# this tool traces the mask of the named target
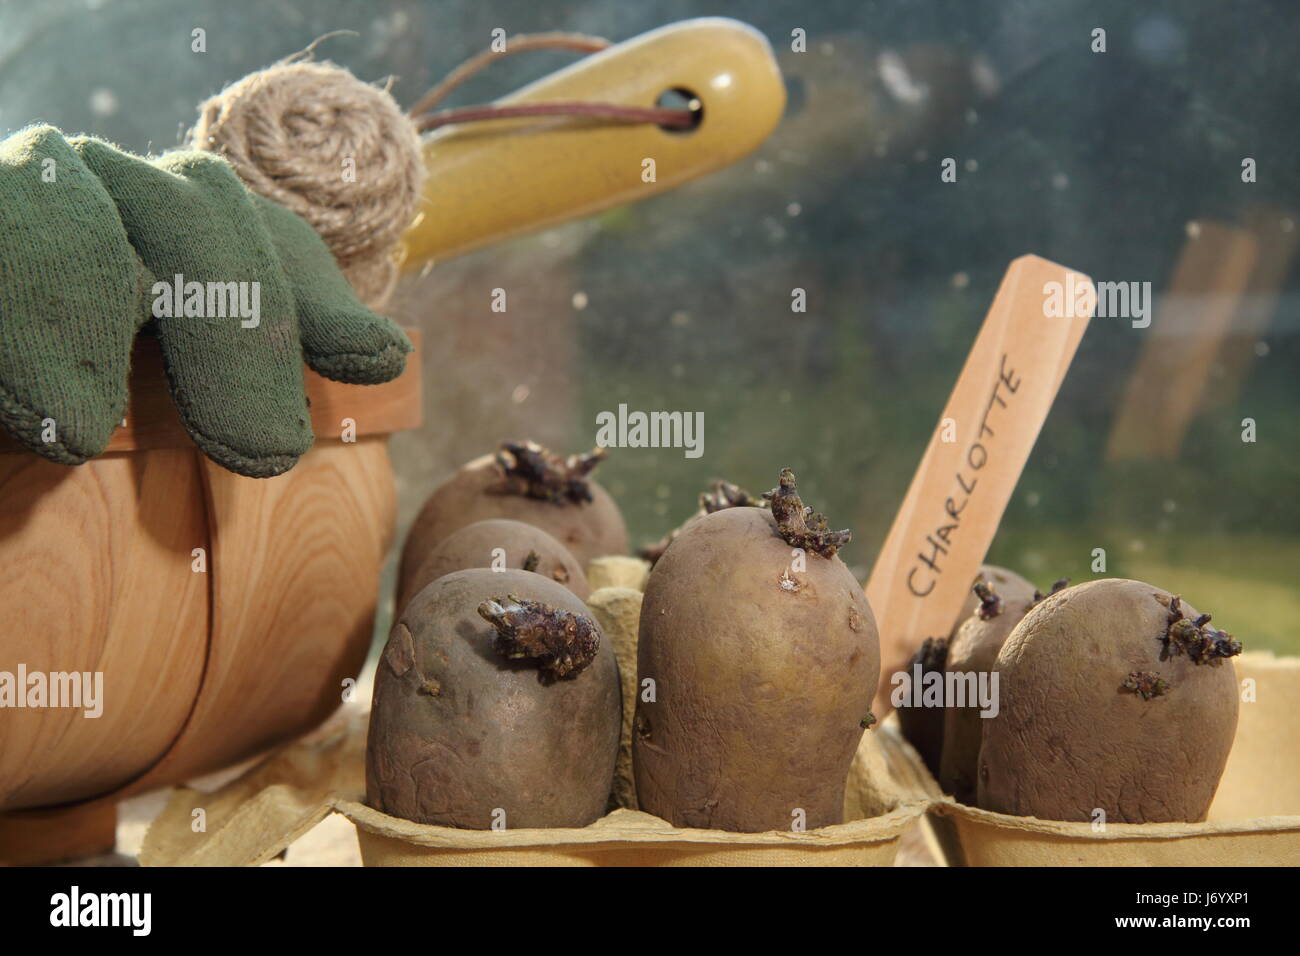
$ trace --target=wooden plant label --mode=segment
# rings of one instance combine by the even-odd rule
[[[906,670],[911,657],[925,638],[949,636],[1096,304],[1095,290],[1089,277],[1029,254],[1011,262],[875,564],[865,590],[877,619],[881,642],[881,681],[872,710],[879,719],[889,713],[893,674]]]

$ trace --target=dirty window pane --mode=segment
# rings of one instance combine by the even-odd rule
[[[989,558],[1045,583],[1061,576],[1089,580],[1094,548],[1106,549],[1108,576],[1136,577],[1179,591],[1257,648],[1300,650],[1291,622],[1300,612],[1294,569],[1300,561],[1297,292],[1300,191],[1296,6],[1281,2],[798,2],[720,2],[708,10],[752,22],[774,42],[790,94],[786,118],[764,146],[734,166],[657,198],[449,260],[403,284],[395,314],[425,331],[425,426],[392,441],[404,525],[437,479],[505,437],[533,437],[567,452],[593,444],[597,412],[628,407],[705,413],[704,456],[654,449],[616,450],[600,473],[624,507],[635,542],[652,541],[687,516],[708,479],[722,476],[756,491],[771,487],[781,465],[795,468],[807,499],[856,534],[844,557],[864,579],[1008,261],[1031,251],[1110,282],[1139,284],[1145,317],[1094,319],[1005,517]],[[576,30],[620,39],[699,12],[695,2],[537,4],[530,2],[201,2],[55,0],[0,6],[0,132],[37,120],[108,137],[135,151],[173,146],[204,96],[335,29],[358,33],[329,40],[321,52],[368,80],[396,77],[394,93],[404,105],[489,40],[492,31]],[[502,64],[455,94],[459,105],[489,100],[570,60],[564,54],[543,53]],[[510,289],[508,313],[490,311],[492,289]],[[207,29],[208,53],[190,52],[192,28]],[[790,51],[793,28],[807,30],[808,52]],[[807,312],[791,312],[792,289],[806,290]],[[1090,50],[1094,28],[1106,29],[1106,53]],[[940,182],[943,159],[954,159],[957,182]]]

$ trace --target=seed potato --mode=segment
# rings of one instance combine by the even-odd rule
[[[861,587],[830,546],[828,558],[812,550],[829,537],[810,516],[815,535],[806,541],[803,570],[793,566],[791,541],[778,530],[778,518],[766,509],[743,507],[719,511],[687,523],[654,567],[644,595],[638,641],[638,700],[633,732],[633,763],[639,807],[676,825],[747,832],[791,829],[794,822],[810,829],[842,822],[846,775],[863,731],[880,671],[876,623]],[[653,700],[647,700],[646,680],[653,681]]]
[[[552,482],[550,489],[511,474],[512,455],[498,453],[472,460],[437,487],[424,504],[411,527],[404,545],[399,573],[400,589],[404,594],[412,594],[411,583],[425,557],[448,536],[466,526],[485,519],[511,519],[541,528],[565,546],[585,569],[593,557],[628,553],[628,537],[622,514],[608,493],[597,483],[585,477],[574,478],[573,495],[557,494],[555,500],[530,495],[529,488],[542,495],[563,482]],[[543,477],[550,478],[559,470],[554,468]],[[591,499],[583,500],[584,491]]]
[[[1228,658],[1241,651],[1239,644],[1169,592],[1135,580],[1105,579],[1066,588],[1035,606],[1015,628],[997,656],[1001,696],[1000,716],[983,722],[983,742],[978,762],[978,800],[980,807],[1002,813],[1066,821],[1094,821],[1098,809],[1113,823],[1198,822],[1205,818],[1231,747],[1237,721],[1238,695],[1234,668]]]
[[[901,731],[936,779],[940,778],[945,726],[945,708],[898,706],[896,710]],[[905,702],[911,699],[911,681],[915,666],[920,663],[922,675],[932,672],[944,672],[951,644],[961,626],[979,607],[981,601],[972,588],[968,594],[951,633],[943,638],[926,637],[908,662],[906,683],[900,686],[905,693]],[[1018,589],[1022,583],[1032,593],[1033,586],[1012,571],[993,565],[982,565],[972,584],[986,581],[996,588],[1004,587]]]
[[[584,604],[567,588],[536,573],[473,568],[437,578],[414,596],[393,628],[377,669],[367,749],[367,800],[374,809],[417,822],[483,830],[500,821],[507,827],[583,827],[603,816],[610,795],[621,728],[621,695],[615,654],[603,641]],[[532,601],[550,610],[545,620],[563,626],[545,627],[531,613]],[[518,622],[518,628],[495,627],[487,618]]]
[[[494,567],[499,556],[504,568],[531,570],[564,585],[585,601],[591,592],[586,577],[576,558],[550,534],[535,526],[507,519],[489,519],[468,525],[447,536],[425,556],[406,585],[409,590],[399,591],[396,607],[401,609],[411,597],[430,582],[446,574],[469,568]]]
[[[1013,629],[1042,595],[1025,578],[1005,569],[989,568],[990,574],[979,581],[987,586],[992,600],[982,601],[972,588],[975,606],[949,642],[945,668],[947,673],[988,674],[995,670],[998,652]],[[938,778],[941,788],[963,804],[974,805],[977,792],[977,765],[984,721],[978,706],[969,701],[966,707],[947,706],[942,712],[943,723]]]

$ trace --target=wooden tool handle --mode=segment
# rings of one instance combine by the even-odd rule
[[[658,194],[730,163],[756,148],[773,130],[785,107],[785,90],[772,51],[762,34],[736,20],[705,18],[671,24],[589,56],[497,102],[508,105],[578,100],[650,108],[667,89],[687,91],[703,103],[702,121],[692,130],[670,131],[651,124],[630,124],[569,117],[486,120],[439,130],[427,138],[423,149],[428,173],[421,213],[405,236],[404,270],[419,269],[427,260],[452,256],[499,240]],[[649,181],[648,162],[653,161],[653,181]]]

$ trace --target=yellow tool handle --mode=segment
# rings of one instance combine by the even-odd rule
[[[772,51],[762,34],[745,24],[725,18],[703,18],[671,24],[589,56],[498,101],[502,105],[579,100],[649,108],[666,90],[677,89],[693,94],[703,104],[702,121],[692,130],[670,131],[651,124],[627,124],[571,117],[488,120],[440,129],[425,139],[424,154],[428,175],[420,214],[403,238],[405,271],[506,238],[652,196],[733,162],[758,146],[772,132],[784,109],[785,91]],[[650,178],[647,160],[653,161],[653,182]]]

